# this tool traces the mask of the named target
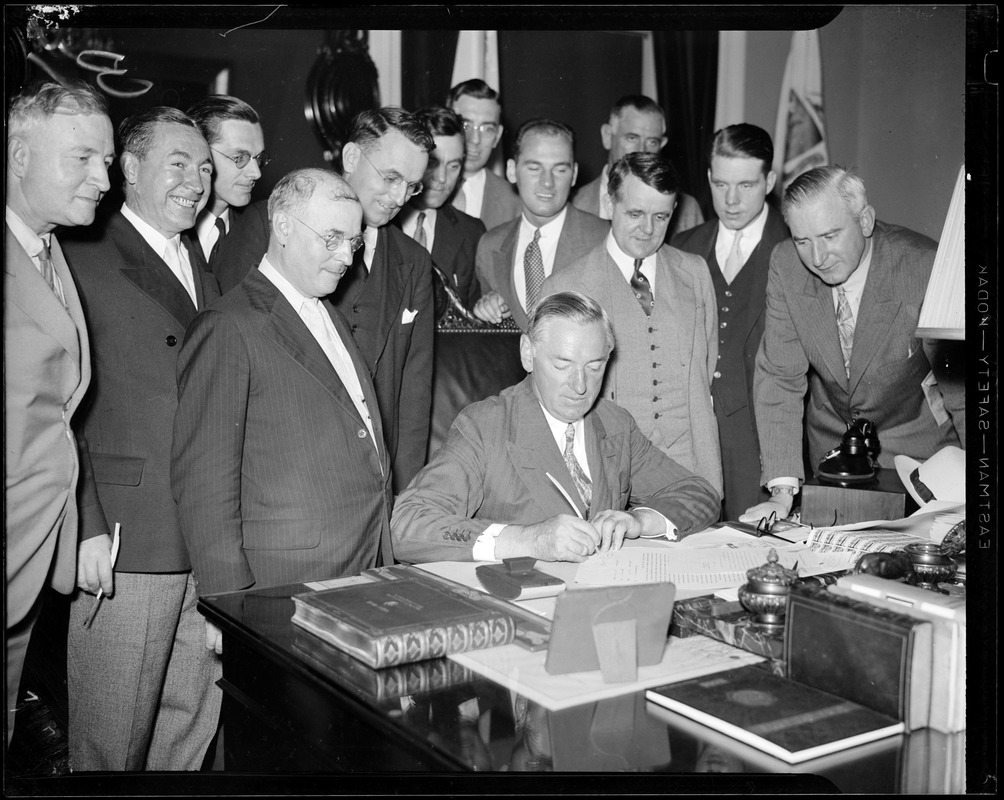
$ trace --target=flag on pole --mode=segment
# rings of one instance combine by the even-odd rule
[[[782,83],[775,134],[774,169],[779,179],[778,186],[781,194],[795,177],[811,169],[829,163],[824,121],[820,51],[818,30],[794,31]]]
[[[475,30],[464,30],[459,33],[451,86],[470,79],[479,78],[483,80],[495,91],[500,92],[497,31]]]

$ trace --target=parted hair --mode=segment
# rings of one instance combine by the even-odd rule
[[[841,166],[831,165],[811,169],[795,178],[785,190],[782,201],[782,214],[787,223],[790,211],[827,193],[833,193],[839,196],[852,216],[857,218],[868,204],[864,182],[858,177]]]
[[[161,124],[175,124],[199,130],[198,126],[188,115],[176,108],[165,106],[158,106],[126,118],[119,126],[118,133],[122,154],[129,153],[141,160],[146,156],[152,143],[156,127]]]
[[[13,98],[9,106],[7,121],[7,136],[21,135],[33,125],[58,113],[77,114],[108,114],[108,105],[105,96],[94,87],[82,80],[73,80],[64,85],[50,81],[38,81],[29,85]]]
[[[763,128],[747,123],[738,123],[715,131],[709,151],[709,163],[715,155],[727,158],[748,158],[762,160],[764,174],[768,173],[772,167],[774,152],[773,144],[770,136]]]
[[[238,98],[227,95],[211,95],[198,101],[188,109],[187,114],[197,125],[209,144],[214,144],[220,140],[220,124],[228,120],[242,121],[260,125],[260,117],[253,107]]]
[[[474,78],[462,82],[457,84],[451,89],[446,101],[447,105],[451,107],[463,96],[468,96],[478,99],[484,99],[493,100],[501,106],[500,97],[497,91],[493,89],[482,79]]]
[[[414,112],[416,118],[426,126],[432,136],[447,136],[464,135],[463,120],[452,110],[443,106],[426,106]]]
[[[625,108],[633,108],[640,112],[647,113],[654,113],[659,115],[665,117],[663,108],[654,100],[648,96],[637,94],[630,94],[621,97],[612,106],[610,114],[611,118],[615,117],[619,117]]]
[[[569,291],[552,294],[541,299],[531,315],[527,331],[527,338],[535,345],[541,341],[545,327],[549,320],[557,318],[567,319],[582,325],[598,322],[603,325],[606,340],[609,350],[613,350],[615,343],[613,328],[608,316],[600,304],[592,298],[578,292]]]
[[[639,152],[634,152],[624,156],[611,167],[608,177],[608,193],[612,199],[619,200],[622,187],[628,176],[633,175],[652,188],[663,194],[677,194],[680,189],[679,177],[676,168],[670,160],[659,154]]]
[[[411,142],[429,153],[436,149],[427,125],[414,114],[396,106],[387,106],[382,108],[362,111],[352,119],[347,140],[354,143],[367,152],[371,151],[378,140],[390,130],[397,130]]]

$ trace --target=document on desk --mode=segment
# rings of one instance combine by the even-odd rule
[[[762,546],[754,545],[749,547],[735,547],[725,546],[702,548],[665,546],[648,548],[644,547],[626,548],[592,557],[580,565],[576,575],[576,584],[609,586],[670,581],[681,589],[703,589],[709,591],[719,588],[742,585],[747,579],[747,570],[765,563],[767,554]],[[791,545],[798,549],[776,548],[780,563],[790,568],[796,565],[801,546]]]

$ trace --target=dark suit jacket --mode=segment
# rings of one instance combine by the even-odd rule
[[[78,488],[87,474],[78,460],[78,452],[70,424],[92,378],[88,336],[78,292],[56,238],[50,237],[50,257],[63,288],[65,308],[9,229],[5,228],[4,296],[5,508],[6,625],[8,629],[25,618],[47,583],[66,595],[76,585],[76,558],[78,539]]]
[[[185,235],[194,241],[202,264],[216,277],[222,293],[226,293],[242,281],[247,272],[257,267],[267,250],[269,238],[269,227],[266,201],[258,201],[241,208],[230,207],[230,228],[220,245],[211,263],[207,264],[193,230]]]
[[[331,363],[298,314],[274,285],[256,268],[232,291],[198,315],[189,329],[178,363],[179,402],[174,431],[172,480],[200,594],[353,575],[391,557],[389,536],[390,470],[378,415],[372,415],[377,448]],[[343,318],[325,301],[327,309],[354,362],[368,405],[376,407],[375,391]]]
[[[717,218],[673,237],[671,246],[703,257],[715,286],[720,319],[727,319],[729,328],[728,335],[719,345],[719,376],[715,378],[712,388],[716,413],[731,414],[745,406],[751,407],[756,356],[765,325],[765,299],[770,256],[775,245],[789,238],[790,234],[779,212],[768,206],[768,213],[761,240],[748,258],[732,287],[742,286],[742,292],[733,291],[723,278],[715,253],[719,223]]]
[[[529,378],[498,395],[470,406],[458,416],[445,443],[396,504],[392,522],[396,557],[409,563],[442,560],[470,561],[476,538],[492,523],[527,525],[574,511],[545,473],[552,475],[573,499],[577,494],[561,452],[554,441]],[[680,537],[707,527],[718,518],[720,498],[709,484],[668,458],[640,433],[629,412],[601,398],[586,417],[586,450],[592,485],[591,516],[605,509],[625,509],[642,506],[657,510],[677,526]]]
[[[81,539],[107,533],[106,524],[121,523],[121,545],[115,571],[141,573],[178,572],[191,568],[170,486],[170,457],[174,416],[177,405],[176,367],[186,327],[196,315],[196,307],[176,276],[119,210],[97,240],[66,242],[66,255],[78,282],[90,333],[95,372],[81,416],[98,490],[99,506],[83,505]],[[189,251],[200,309],[220,295],[214,278],[200,269],[196,257]]]
[[[434,265],[448,278],[464,305],[469,307],[472,284],[476,283],[475,274],[475,256],[478,241],[485,232],[485,225],[481,220],[459,211],[450,204],[445,204],[437,210],[432,252],[431,257]],[[400,227],[400,214],[392,220],[396,227]]]
[[[472,305],[483,294],[493,291],[500,293],[508,305],[513,319],[521,330],[525,331],[528,324],[526,312],[518,301],[514,279],[515,254],[522,215],[507,223],[490,230],[482,237],[477,250],[476,264],[479,287],[476,296],[472,296]],[[610,227],[609,222],[567,205],[565,218],[559,238],[552,270],[552,274],[570,265],[586,254],[605,237]]]
[[[360,280],[362,248],[356,253],[357,263],[342,281],[333,297],[336,306],[346,318],[375,385],[387,445],[393,467],[395,493],[401,491],[424,464],[430,427],[433,353],[434,307],[431,255],[395,226],[389,225],[380,229],[371,273],[365,281]]]
[[[495,227],[520,216],[520,202],[514,186],[505,179],[486,168],[486,178],[480,218],[488,231]]]
[[[923,461],[948,444],[960,444],[950,418],[939,424],[933,416],[921,384],[931,367],[916,330],[937,247],[931,239],[902,227],[876,222],[872,240],[873,254],[856,321],[849,380],[845,374],[831,289],[803,266],[791,240],[779,244],[772,253],[768,282],[766,326],[757,359],[753,394],[763,462],[762,482],[781,476],[802,477],[802,411],[805,392],[810,390],[805,417],[812,466],[830,449],[837,446],[853,417],[863,417],[875,423],[881,448],[879,464],[892,469],[894,455],[901,454]]]

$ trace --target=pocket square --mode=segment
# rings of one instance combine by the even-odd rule
[[[401,322],[402,325],[409,324],[414,320],[419,311],[406,309],[403,312]]]

